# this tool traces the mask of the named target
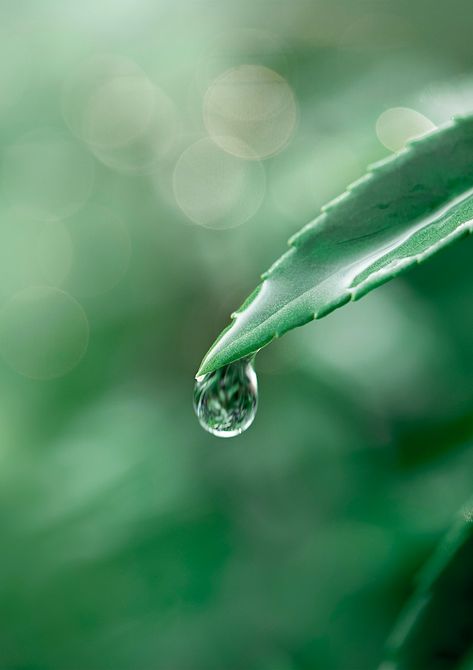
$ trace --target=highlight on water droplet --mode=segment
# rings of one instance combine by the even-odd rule
[[[242,433],[251,425],[256,415],[258,398],[257,387],[257,378],[253,366],[253,357],[241,359],[207,374],[197,378],[194,389],[194,409],[202,427],[210,433],[219,437],[233,437]]]

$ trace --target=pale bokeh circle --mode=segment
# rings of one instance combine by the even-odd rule
[[[125,144],[145,132],[153,116],[155,101],[155,88],[145,75],[117,75],[103,82],[91,95],[84,113],[82,129],[89,143],[97,147],[110,148]]]
[[[28,133],[6,148],[3,154],[1,168],[1,192],[8,203],[29,212],[36,220],[53,221],[69,216],[79,209],[89,197],[93,186],[95,168],[93,158],[80,144],[60,131],[45,129]]]
[[[71,130],[87,144],[98,160],[112,169],[128,174],[144,174],[152,171],[159,160],[164,157],[175,143],[180,127],[177,109],[169,96],[150,80],[146,74],[133,62],[112,56],[100,56],[87,61],[69,79],[64,86],[62,102],[63,115]]]
[[[262,164],[256,160],[251,162],[225,152],[209,138],[203,138],[190,146],[184,151],[177,162],[173,177],[173,190],[177,204],[190,220],[205,227],[221,229],[234,227],[244,223],[253,216],[261,205],[265,192],[265,173]]]
[[[167,156],[175,144],[180,131],[180,122],[176,108],[171,99],[161,90],[154,85],[151,90],[152,106],[147,124],[142,127],[140,132],[137,131],[133,138],[126,142],[112,146],[91,145],[91,149],[98,160],[111,169],[127,174],[146,174],[152,172],[160,161]]]
[[[205,126],[210,136],[227,152],[248,160],[268,157],[280,151],[287,145],[295,129],[297,120],[297,110],[295,98],[291,88],[285,79],[272,69],[259,65],[242,65],[222,73],[211,85],[204,96],[203,114]]]
[[[376,133],[379,140],[385,147],[394,152],[401,150],[406,144],[410,140],[423,135],[435,129],[435,124],[425,116],[413,109],[404,107],[396,107],[385,110],[378,118],[376,124]]]
[[[137,131],[136,126],[146,124],[149,113],[149,92],[143,81],[146,77],[141,69],[133,62],[123,58],[111,55],[101,55],[93,57],[79,65],[75,72],[70,75],[64,85],[62,93],[62,110],[65,121],[74,134],[89,144],[115,142],[119,136],[118,143],[128,141]],[[103,116],[108,110],[102,108],[108,92],[109,98],[120,98],[123,103],[123,93],[134,88],[140,92],[139,103],[144,103],[144,109],[140,111],[134,101],[126,102],[123,109],[111,110],[115,115],[115,122],[108,128],[103,127]],[[96,115],[94,119],[94,107]]]
[[[67,232],[70,237],[73,255],[70,269],[64,285],[74,295],[87,297],[103,294],[112,289],[122,278],[128,269],[131,253],[131,244],[128,230],[123,221],[111,210],[90,202],[86,207],[65,222]]]
[[[15,371],[27,377],[35,379],[48,379],[62,376],[76,366],[87,349],[89,337],[89,324],[83,308],[73,297],[59,289],[45,286],[33,286],[18,292],[8,301],[0,312],[0,355]]]

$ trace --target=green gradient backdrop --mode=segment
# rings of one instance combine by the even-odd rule
[[[472,489],[473,387],[472,241],[467,240],[364,299],[271,345],[259,356],[260,410],[252,429],[232,441],[222,441],[203,432],[192,413],[193,375],[208,346],[293,232],[316,215],[319,207],[413,134],[473,108],[471,2],[370,2],[336,1],[222,2],[150,0],[54,1],[0,4],[0,670],[374,670],[382,659],[385,638],[414,585],[415,575]]]

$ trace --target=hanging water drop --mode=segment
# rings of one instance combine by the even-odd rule
[[[205,430],[219,437],[233,437],[245,431],[252,423],[256,414],[258,397],[257,392],[257,378],[253,366],[253,358],[244,358],[205,375],[198,377],[194,389],[194,408],[200,423]]]

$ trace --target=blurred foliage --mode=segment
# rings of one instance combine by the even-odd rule
[[[386,637],[414,586],[414,576],[472,490],[473,312],[471,308],[471,240],[458,245],[357,303],[277,342],[259,356],[260,410],[252,429],[226,443],[203,432],[192,412],[193,374],[206,348],[265,268],[283,249],[287,238],[373,161],[382,158],[423,127],[472,109],[471,3],[317,1],[277,3],[125,0],[2,3],[0,51],[0,529],[0,669],[11,670],[364,670],[380,663]],[[240,96],[220,77],[243,65],[254,65]]]
[[[409,669],[425,667],[441,670],[454,667],[464,667],[463,660],[468,659],[473,633],[473,607],[471,571],[471,564],[473,556],[473,518],[471,504],[467,504],[462,510],[460,515],[441,544],[420,575],[417,590],[390,639],[389,650],[391,660],[387,663],[387,667]]]

